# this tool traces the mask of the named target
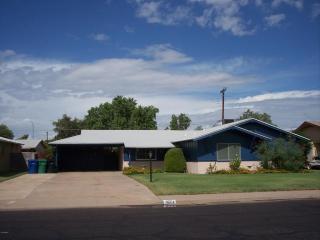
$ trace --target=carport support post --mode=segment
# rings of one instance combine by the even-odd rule
[[[150,182],[152,182],[152,159],[151,161],[152,157],[152,152],[150,149],[149,154],[149,170]]]

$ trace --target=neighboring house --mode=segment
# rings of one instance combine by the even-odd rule
[[[12,170],[21,170],[26,168],[24,161],[21,161],[21,150],[21,143],[18,142],[13,140],[1,137],[0,138],[0,172],[6,172]]]
[[[30,159],[35,159],[37,154],[37,156],[41,156],[42,152],[43,154],[45,150],[45,148],[44,144],[42,140],[27,139],[25,140],[15,140],[18,142],[22,144],[23,144],[22,147],[21,151],[26,161]]]
[[[182,148],[187,161],[187,170],[191,173],[205,173],[210,163],[216,165],[217,169],[225,169],[229,167],[229,162],[237,155],[241,158],[243,167],[254,168],[260,165],[254,153],[254,148],[256,144],[264,140],[268,141],[278,137],[286,138],[289,136],[297,141],[309,141],[309,139],[255,119],[247,119],[218,126],[208,129],[199,131],[169,130],[82,130],[80,135],[52,142],[51,144],[56,147],[56,163],[60,171],[85,171],[108,170],[120,170],[124,167],[129,166],[148,166],[149,154],[151,150],[153,163],[155,167],[162,167],[165,153],[169,148],[178,147]]]
[[[309,160],[314,159],[312,158],[319,157],[320,155],[320,121],[306,121],[302,123],[294,132],[299,133],[310,139],[312,142],[312,149],[309,156]]]

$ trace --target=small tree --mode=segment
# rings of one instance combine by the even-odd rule
[[[14,135],[12,131],[4,124],[0,124],[0,136],[5,138],[12,139],[13,139]]]
[[[200,130],[198,131],[203,130],[203,128],[200,124],[199,126],[196,127],[195,130]]]
[[[279,138],[269,142],[264,142],[260,144],[257,148],[256,153],[261,162],[261,166],[267,169],[272,168],[276,168],[296,171],[300,169],[304,168],[305,163],[305,159],[303,151],[300,145],[291,140],[287,141],[281,138]]]
[[[266,113],[261,113],[252,111],[249,109],[248,109],[240,116],[240,120],[244,119],[253,118],[260,120],[264,122],[269,123],[275,125],[272,121],[270,115]]]
[[[180,148],[174,148],[170,149],[166,152],[164,160],[164,168],[166,172],[178,172],[182,173],[186,171],[186,161],[183,152]]]
[[[186,114],[182,113],[181,114],[177,116],[173,114],[171,118],[170,125],[170,129],[173,130],[185,130],[190,126],[191,120]]]
[[[83,123],[82,120],[75,118],[73,119],[69,116],[65,114],[63,114],[62,118],[57,120],[52,123],[54,126],[54,130],[57,134],[55,137],[56,140],[74,136],[80,134]]]
[[[25,140],[29,138],[29,135],[27,134],[26,134],[22,135],[22,136],[17,139],[19,140]]]
[[[39,157],[42,158],[46,159],[50,161],[53,160],[53,150],[52,146],[45,142],[43,143],[44,145],[44,150],[40,155]]]

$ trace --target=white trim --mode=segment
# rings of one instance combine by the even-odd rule
[[[239,157],[241,161],[242,157],[241,159],[241,144],[239,143],[230,143],[218,142],[220,143],[216,143],[216,160],[219,161],[230,161],[233,159],[230,159],[229,145],[238,145],[240,146],[239,149]],[[228,159],[218,159],[218,145],[220,144],[225,144],[229,147],[227,147],[228,153]]]

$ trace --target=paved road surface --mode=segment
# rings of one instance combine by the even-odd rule
[[[16,211],[0,211],[0,239],[110,239],[232,239],[316,239],[320,239],[320,202],[316,200],[300,200],[298,201],[276,202],[198,206],[191,206],[172,208],[150,207],[107,208],[44,210]]]

